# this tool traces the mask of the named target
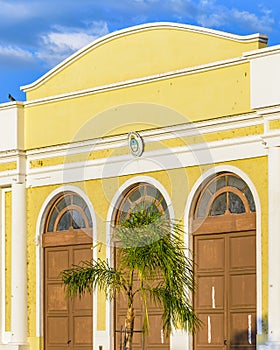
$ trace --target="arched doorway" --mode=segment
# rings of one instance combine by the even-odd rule
[[[129,218],[130,213],[142,207],[143,204],[148,205],[153,207],[153,210],[161,212],[169,218],[169,213],[166,202],[161,192],[154,186],[148,183],[142,182],[134,185],[125,190],[121,195],[117,204],[115,212],[113,216],[115,224],[125,219]],[[133,341],[133,349],[138,350],[146,349],[147,350],[170,350],[170,339],[164,336],[162,329],[161,314],[162,316],[162,309],[151,302],[148,302],[150,329],[143,342],[140,332],[134,334]],[[127,310],[127,302],[122,296],[118,296],[115,302],[114,309],[114,328],[117,332],[124,326],[124,322]],[[144,312],[141,300],[138,300],[136,304],[135,313],[135,330],[141,330],[144,316],[143,312]],[[116,332],[114,345],[116,350],[118,350],[120,346],[120,333]],[[114,252],[114,261],[117,265],[116,253],[116,249]]]
[[[44,252],[44,275],[43,279],[44,309],[44,350],[93,350],[93,325],[92,321],[93,309],[92,295],[87,294],[81,298],[77,297],[73,298],[67,298],[59,275],[62,270],[69,268],[74,264],[78,264],[81,260],[88,260],[92,258],[92,221],[88,206],[84,200],[78,195],[73,192],[65,192],[58,195],[53,202],[47,214],[44,227],[44,232],[42,236],[42,244]]]
[[[231,173],[221,173],[209,180],[207,184],[201,187],[193,204],[190,226],[193,237],[194,267],[196,286],[196,292],[194,296],[194,307],[203,324],[201,328],[194,336],[194,349],[256,349],[256,219],[255,206],[252,194],[246,183],[239,177]]]

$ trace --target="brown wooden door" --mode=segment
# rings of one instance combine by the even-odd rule
[[[194,257],[195,275],[197,288],[194,298],[194,306],[203,324],[201,328],[194,336],[194,346],[195,350],[217,349],[256,349],[256,253],[255,230],[248,231],[214,234],[199,234],[194,236]]]
[[[91,242],[86,244],[79,244],[54,247],[54,246],[45,247],[44,252],[44,328],[45,350],[93,350],[92,302],[92,295],[87,294],[81,298],[77,297],[73,298],[67,298],[65,292],[64,288],[59,277],[60,272],[83,260],[88,260],[92,258]]]

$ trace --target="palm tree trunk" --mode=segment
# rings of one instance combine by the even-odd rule
[[[135,317],[133,305],[131,304],[128,308],[125,323],[125,327],[124,346],[124,350],[132,350],[132,344],[134,325],[134,321]]]

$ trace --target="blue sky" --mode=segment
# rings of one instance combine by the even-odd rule
[[[25,95],[19,88],[34,81],[64,59],[76,51],[99,37],[114,31],[135,25],[151,22],[176,22],[202,26],[242,35],[257,33],[263,33],[269,35],[269,45],[280,44],[280,0],[274,0],[163,0],[23,0],[0,0],[0,103],[9,101],[7,97],[10,92],[18,100],[25,100]]]

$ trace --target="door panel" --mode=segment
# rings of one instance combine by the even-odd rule
[[[206,235],[204,236],[195,236],[194,245],[195,262],[194,266],[195,274],[195,280],[197,288],[195,293],[194,306],[203,325],[195,335],[194,340],[195,349],[207,349],[211,348],[220,349],[224,349],[224,335],[226,331],[225,314],[224,315],[225,295],[225,249],[226,241],[224,236],[220,235]]]
[[[244,274],[242,275],[231,275],[229,283],[230,287],[229,301],[230,301],[231,308],[241,308],[243,307],[247,309],[250,308],[254,308],[256,303],[256,296],[255,289],[253,288],[256,284],[256,278],[255,274]]]
[[[229,240],[230,268],[231,270],[238,269],[244,270],[246,268],[251,268],[255,271],[256,261],[256,239],[255,234],[250,234],[251,230],[247,235],[244,233],[237,233],[233,234],[233,233],[229,236]]]
[[[224,305],[224,275],[220,276],[201,276],[197,277],[197,283],[199,287],[196,292],[197,293],[196,298],[196,305],[198,309],[204,308],[213,309],[223,309]]]
[[[242,346],[242,349],[255,349],[256,339],[255,335],[256,331],[255,324],[256,326],[256,318],[255,314],[245,313],[246,312],[240,313],[231,313],[230,316],[231,340],[230,338],[231,349],[240,349],[240,346]]]
[[[67,298],[64,287],[61,281],[60,272],[72,266],[72,264],[77,264],[82,260],[89,260],[92,256],[91,243],[84,245],[72,245],[60,247],[48,247],[44,248],[44,318],[44,328],[45,350],[92,350],[93,346],[92,297],[89,293],[82,297],[75,297]]]
[[[224,332],[224,313],[198,313],[198,316],[202,322],[203,326],[200,330],[196,335],[195,339],[195,343],[196,349],[209,349],[214,347],[216,349],[223,349],[224,345],[224,340],[223,336]]]
[[[79,297],[73,298],[72,304],[73,326],[73,350],[88,350],[92,349],[93,326],[92,319],[92,296],[90,293],[86,293],[82,298]],[[92,257],[92,251],[89,246],[77,245],[73,247],[73,264],[76,265],[81,261],[90,260]]]
[[[215,272],[219,271],[223,272],[225,264],[224,249],[224,238],[216,235],[211,237],[208,236],[197,240],[197,272],[201,272],[205,271],[209,272],[211,271]]]

